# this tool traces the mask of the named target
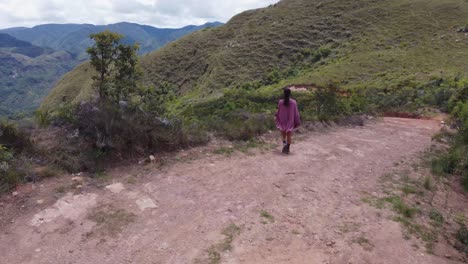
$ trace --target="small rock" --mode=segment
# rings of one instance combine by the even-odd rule
[[[12,193],[13,198],[14,197],[18,196],[18,192],[16,191]]]
[[[114,183],[116,184],[112,184],[105,187],[107,189],[113,193],[117,194],[118,193],[119,193],[125,189],[124,185],[121,183]]]
[[[45,201],[41,199],[36,201],[38,205],[39,204],[43,204],[44,202]]]
[[[445,257],[449,259],[451,258],[451,255],[449,254],[445,254]]]
[[[42,249],[39,248],[35,249],[35,252],[41,252],[41,250]]]
[[[81,177],[73,177],[72,180],[74,182],[83,182],[83,178]]]
[[[329,241],[329,243],[328,241],[326,245],[330,247],[333,247],[331,246],[335,245],[336,242],[332,241]]]
[[[149,159],[150,163],[154,163],[156,159],[155,156],[151,155],[150,154]]]
[[[138,199],[136,202],[137,205],[141,211],[145,211],[147,209],[153,209],[157,208],[157,205],[152,199],[148,198],[140,198],[142,199]]]

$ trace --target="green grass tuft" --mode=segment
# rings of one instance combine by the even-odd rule
[[[273,216],[268,212],[264,210],[261,210],[260,212],[260,216],[271,222],[274,222],[275,221]]]

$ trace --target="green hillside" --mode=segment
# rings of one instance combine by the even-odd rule
[[[158,86],[166,81],[187,99],[217,97],[224,88],[231,88],[250,82],[274,77],[276,81],[262,83],[274,85],[261,88],[265,92],[287,84],[304,83],[325,84],[332,81],[343,87],[401,87],[412,81],[424,83],[438,77],[452,77],[456,75],[468,75],[468,35],[461,30],[468,22],[468,2],[464,0],[329,0],[325,1],[303,0],[284,0],[272,6],[239,14],[223,26],[193,33],[159,50],[141,58],[141,64],[145,72],[145,83]],[[42,109],[52,109],[60,103],[77,102],[75,96],[80,94],[80,100],[90,96],[89,74],[83,74],[84,65],[71,73],[57,85],[42,105]]]

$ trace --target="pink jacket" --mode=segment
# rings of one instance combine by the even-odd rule
[[[301,125],[300,115],[298,109],[296,101],[292,99],[290,99],[289,104],[289,106],[284,105],[284,101],[285,100],[281,99],[278,104],[278,110],[276,114],[276,125],[278,129],[284,132],[290,132],[297,128]]]

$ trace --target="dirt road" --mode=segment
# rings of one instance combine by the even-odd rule
[[[383,121],[374,122],[362,127],[338,128],[322,133],[309,133],[293,148],[290,156],[280,155],[278,148],[261,153],[249,154],[237,153],[231,156],[217,155],[209,152],[191,161],[179,162],[162,170],[152,166],[130,170],[118,169],[111,173],[115,176],[100,189],[78,179],[72,187],[61,187],[62,197],[54,199],[58,184],[53,181],[45,182],[28,196],[20,197],[23,207],[3,207],[4,216],[13,210],[20,212],[1,227],[0,248],[0,263],[113,263],[286,263],[331,264],[394,263],[423,264],[460,263],[446,258],[427,254],[424,249],[415,247],[416,239],[404,239],[400,224],[393,221],[384,213],[362,201],[367,194],[379,195],[377,186],[379,178],[403,158],[414,155],[430,146],[432,135],[440,129],[437,121],[387,118]],[[60,184],[72,182],[67,177]]]

